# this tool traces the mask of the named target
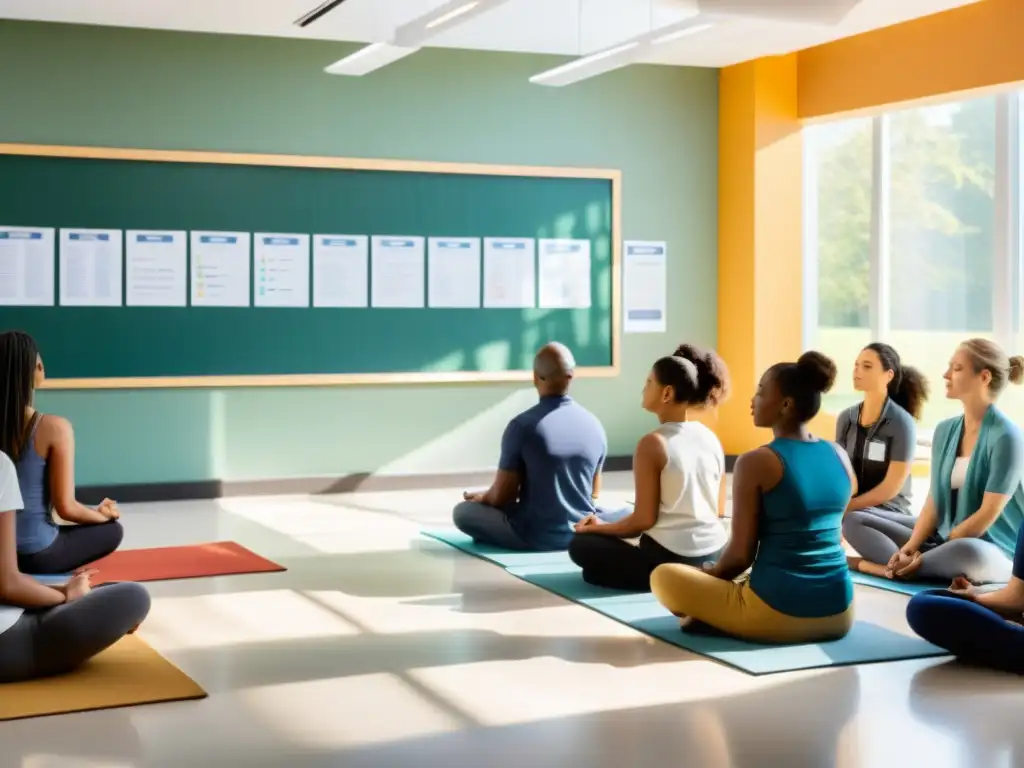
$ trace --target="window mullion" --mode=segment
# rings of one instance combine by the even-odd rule
[[[890,306],[890,282],[891,278],[890,259],[891,137],[890,118],[887,114],[873,117],[872,130],[872,164],[871,241],[869,271],[869,312],[872,340],[879,341],[889,340],[891,317]]]

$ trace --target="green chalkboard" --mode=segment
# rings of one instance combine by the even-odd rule
[[[618,172],[533,169],[355,160],[40,147],[0,145],[0,225],[67,228],[191,230],[458,237],[561,237],[591,241],[591,306],[586,309],[461,309],[153,307],[0,307],[0,328],[26,330],[38,340],[52,385],[70,387],[199,386],[410,381],[500,380],[526,377],[537,346],[553,339],[570,345],[580,367],[595,375],[614,374],[618,363]]]

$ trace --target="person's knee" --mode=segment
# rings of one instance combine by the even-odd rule
[[[110,586],[117,589],[111,596],[116,599],[116,609],[119,616],[123,616],[131,629],[137,626],[147,618],[151,608],[151,597],[148,591],[143,585],[133,582],[124,582]]]
[[[929,590],[913,596],[908,603],[906,609],[906,620],[911,629],[918,635],[930,641],[936,640],[936,627],[941,627],[947,623],[949,601],[955,599],[940,590]]]
[[[474,521],[476,517],[476,504],[472,502],[464,501],[455,505],[452,514],[453,523],[456,527],[464,532],[468,533],[475,528]]]
[[[108,534],[112,548],[115,549],[119,548],[124,539],[124,529],[119,520],[111,520],[106,524],[108,527]]]
[[[568,554],[571,561],[582,569],[586,569],[592,565],[593,559],[592,554],[598,542],[593,540],[597,537],[593,534],[575,534],[570,542],[568,546]]]
[[[151,597],[147,589],[141,584],[134,582],[118,582],[101,585],[93,589],[88,599],[92,601],[97,621],[109,621],[124,625],[130,629],[141,623],[149,614],[151,607]]]
[[[1003,556],[994,545],[975,539],[958,539],[945,543],[936,553],[944,550],[944,560],[950,567],[942,569],[941,577],[951,579],[962,576],[974,584],[1008,581],[1012,568],[1011,561]]]
[[[857,536],[863,526],[864,513],[858,510],[851,510],[846,513],[842,522],[842,534],[848,541],[852,538],[857,538]]]
[[[698,571],[690,566],[678,564],[663,564],[655,568],[651,575],[650,583],[651,591],[661,604],[674,614],[687,615],[688,597],[692,593],[693,581],[690,576]]]

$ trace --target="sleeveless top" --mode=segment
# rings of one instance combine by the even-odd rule
[[[37,412],[29,426],[29,433],[16,464],[17,474],[23,500],[23,508],[18,511],[16,521],[18,553],[24,555],[35,554],[48,548],[57,537],[59,529],[52,517],[49,482],[46,459],[38,455],[35,446],[35,434],[43,416]]]
[[[702,557],[719,551],[727,542],[728,534],[718,518],[718,502],[725,462],[722,446],[715,434],[706,426],[698,422],[670,422],[662,425],[655,431],[665,438],[668,457],[660,478],[660,500],[657,523],[645,533],[664,548],[684,557]]]
[[[0,452],[0,515],[14,512],[23,505],[14,465],[5,453]],[[0,603],[0,635],[17,623],[25,611],[21,608]]]
[[[801,618],[821,618],[843,613],[853,601],[853,586],[842,544],[841,525],[852,487],[849,476],[833,445],[825,441],[806,442],[789,439],[775,439],[768,446],[782,461],[784,473],[778,485],[763,495],[759,521],[759,546],[748,584],[757,596],[772,608],[786,615]]]

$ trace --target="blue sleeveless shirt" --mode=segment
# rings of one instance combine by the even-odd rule
[[[56,539],[59,529],[52,516],[48,473],[46,460],[37,453],[35,446],[35,434],[43,415],[37,413],[34,417],[29,430],[29,434],[22,448],[21,455],[15,464],[24,507],[16,513],[16,534],[18,554],[26,555],[35,554],[48,548]]]
[[[769,445],[783,463],[784,473],[778,485],[763,495],[758,530],[759,546],[748,585],[757,596],[776,611],[798,618],[821,618],[843,613],[853,601],[853,587],[842,543],[841,529],[843,516],[852,490],[850,478],[833,445],[825,441],[807,442],[788,439],[775,439]]]

